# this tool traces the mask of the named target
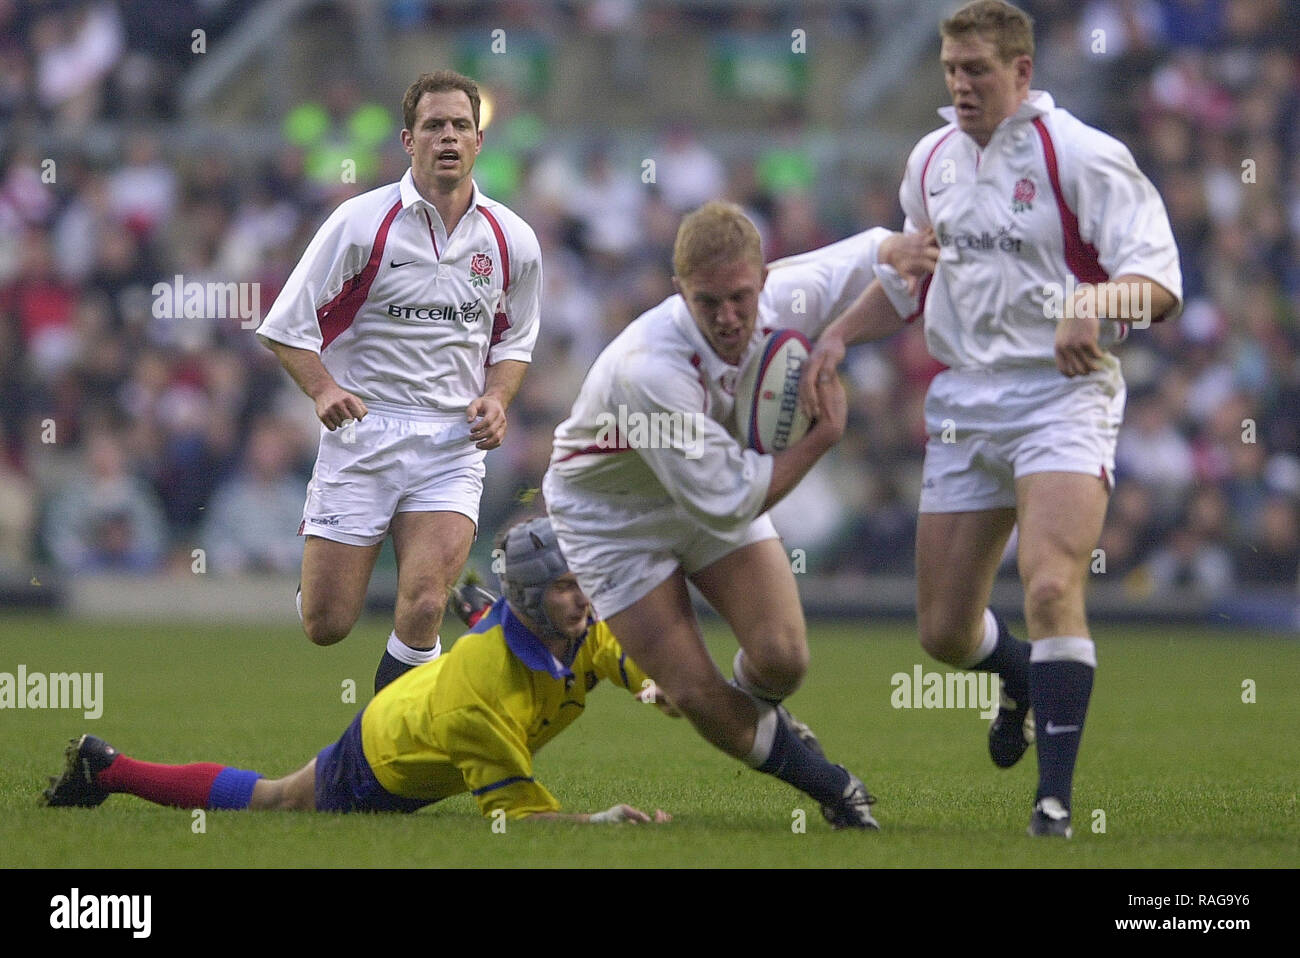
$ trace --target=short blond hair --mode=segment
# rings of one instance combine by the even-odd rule
[[[764,263],[760,237],[757,228],[737,204],[720,201],[711,201],[687,215],[679,226],[673,250],[673,268],[678,279],[687,278],[703,269],[743,260],[754,263],[761,269]]]
[[[962,39],[973,33],[993,43],[1002,62],[1007,64],[1021,55],[1034,56],[1033,19],[1024,11],[1002,0],[972,0],[940,23],[941,38]]]

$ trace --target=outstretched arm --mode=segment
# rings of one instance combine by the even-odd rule
[[[629,804],[618,804],[602,812],[592,813],[575,813],[549,812],[530,815],[529,819],[563,821],[588,824],[618,824],[629,822],[633,824],[650,823],[666,823],[671,821],[673,816],[657,808],[653,817]]]
[[[894,308],[878,280],[870,285],[852,306],[832,322],[818,339],[810,356],[804,367],[799,389],[800,402],[811,418],[821,419],[822,405],[817,386],[828,382],[822,376],[832,375],[843,359],[848,345],[885,338],[903,328],[905,321]]]
[[[839,367],[849,345],[886,338],[902,328],[906,320],[905,314],[899,312],[899,303],[909,297],[915,298],[923,280],[934,272],[938,262],[939,248],[933,229],[891,234],[880,244],[877,261],[897,273],[888,280],[896,285],[899,279],[906,284],[906,297],[898,290],[890,297],[880,279],[874,280],[853,303],[830,323],[819,337],[807,364],[800,386],[800,402],[810,417],[817,418],[822,409],[816,393],[816,383],[824,372]]]

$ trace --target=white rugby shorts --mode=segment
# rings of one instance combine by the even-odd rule
[[[1055,471],[1096,475],[1112,488],[1116,444],[1127,392],[1116,360],[1112,357],[1102,369],[1086,378],[1068,378],[1055,369],[944,371],[932,381],[925,403],[927,441],[919,508],[922,513],[960,512],[1016,507],[1014,479],[1030,474]]]
[[[399,406],[370,402],[366,417],[330,432],[322,426],[318,458],[308,487],[300,533],[352,545],[367,546],[383,542],[393,516],[400,512],[448,511],[463,514],[477,525],[483,484],[485,450],[477,449],[469,436],[470,426],[462,413],[414,413]]]
[[[549,471],[542,482],[547,508],[568,567],[591,602],[598,618],[605,619],[632,606],[680,568],[688,575],[698,572],[747,544],[779,537],[767,513],[725,535],[705,528],[670,499],[591,492]]]

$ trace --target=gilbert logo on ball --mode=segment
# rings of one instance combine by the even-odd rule
[[[798,405],[798,390],[801,373],[810,351],[810,343],[802,333],[794,330],[778,330],[768,335],[753,353],[738,377],[735,395],[737,438],[759,453],[773,453],[783,450],[803,437],[810,427],[810,421]]]

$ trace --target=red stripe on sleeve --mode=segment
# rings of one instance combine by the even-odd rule
[[[1086,244],[1081,236],[1077,217],[1067,204],[1060,185],[1058,162],[1051,137],[1042,118],[1038,117],[1032,121],[1042,142],[1050,184],[1054,192],[1063,231],[1065,263],[1080,283],[1098,283],[1108,281],[1109,275],[1100,264],[1096,248],[1091,244]]]
[[[509,255],[504,232],[496,218],[484,207],[480,205],[476,208],[482,214],[494,233],[501,260],[503,273],[502,290],[503,297],[508,291],[510,280],[510,268]],[[504,310],[504,298],[500,307],[494,315],[493,326],[489,344],[489,349],[499,343],[511,325],[508,316]]]
[[[489,224],[495,236],[502,263],[503,273],[503,292],[507,292],[510,284],[510,266],[508,249],[504,232],[497,219],[484,207],[480,205],[477,208]]]
[[[400,199],[387,213],[376,234],[369,259],[361,271],[346,282],[336,297],[316,311],[322,335],[322,351],[326,348],[354,322],[357,313],[367,298],[372,284],[381,264],[388,233],[393,221],[402,208]]]

